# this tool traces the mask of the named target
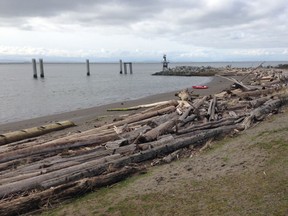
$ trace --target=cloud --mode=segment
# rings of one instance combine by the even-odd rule
[[[137,49],[141,52],[169,51],[175,53],[179,52],[179,57],[194,57],[193,50],[198,49],[196,56],[220,55],[222,49],[247,50],[258,50],[282,48],[288,50],[288,6],[286,0],[205,0],[201,1],[191,0],[148,0],[144,1],[122,0],[113,0],[109,1],[99,0],[51,0],[47,1],[31,0],[0,0],[0,38],[3,45],[10,46],[34,46],[36,52],[39,47],[51,50],[66,50],[76,54],[81,47],[89,53],[89,46],[110,50],[111,55],[115,49],[129,52]],[[250,52],[245,52],[248,56]],[[10,43],[12,39],[14,44]]]

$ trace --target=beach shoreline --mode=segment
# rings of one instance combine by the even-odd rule
[[[107,109],[114,108],[121,108],[134,106],[138,105],[170,100],[178,98],[175,96],[176,91],[158,94],[157,94],[142,98],[133,100],[125,101],[98,106],[67,112],[40,117],[20,121],[0,124],[0,134],[5,133],[11,131],[19,130],[27,128],[36,127],[58,121],[69,120],[80,126],[87,123],[86,128],[94,125],[89,125],[89,122],[96,121],[100,118],[106,117],[110,117],[110,120],[116,116],[122,115],[129,114],[136,111],[107,111]],[[212,80],[205,84],[210,88],[206,89],[193,89],[193,94],[206,95],[214,94],[223,90],[229,87],[232,83],[229,81],[220,77],[212,77]]]

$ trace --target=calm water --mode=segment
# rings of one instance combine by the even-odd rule
[[[119,75],[119,64],[107,63],[108,64],[100,63],[90,64],[91,77],[86,77],[86,65],[79,63],[55,64],[49,63],[44,63],[45,79],[38,78],[36,81],[32,76],[32,65],[28,63],[26,64],[0,64],[0,124],[53,114],[69,111],[97,106],[127,100],[136,99],[155,94],[178,90],[183,88],[190,87],[195,84],[203,84],[209,82],[211,78],[203,77],[176,77],[150,76],[153,72],[160,71],[162,67],[160,63],[155,64],[133,63],[133,74]],[[256,66],[260,63],[251,63],[193,63],[171,64],[170,67],[181,65],[200,65],[223,66],[230,65],[239,67],[252,66]]]

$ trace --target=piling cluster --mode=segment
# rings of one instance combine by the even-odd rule
[[[123,63],[124,65],[124,74],[127,74],[127,64],[129,67],[130,74],[133,74],[132,63],[133,62],[122,62],[122,60],[120,60],[120,74],[123,74]],[[36,59],[32,59],[33,74],[33,78],[36,79],[38,78],[37,69],[37,64]],[[40,77],[43,78],[44,78],[44,70],[43,59],[39,59]],[[89,59],[86,59],[86,71],[87,71],[86,75],[89,76],[90,76],[90,64]]]
[[[123,63],[124,65],[124,74],[127,74],[127,65],[129,65],[130,74],[133,74],[132,66],[132,62],[122,62],[122,60],[120,60],[120,74],[123,74]]]
[[[33,78],[36,79],[38,78],[37,71],[37,64],[35,59],[32,59],[33,73]],[[44,78],[44,72],[43,59],[39,59],[40,73],[40,77],[43,78]]]

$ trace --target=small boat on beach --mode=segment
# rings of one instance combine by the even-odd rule
[[[200,85],[196,86],[192,86],[193,89],[208,89],[208,86],[203,85]]]

